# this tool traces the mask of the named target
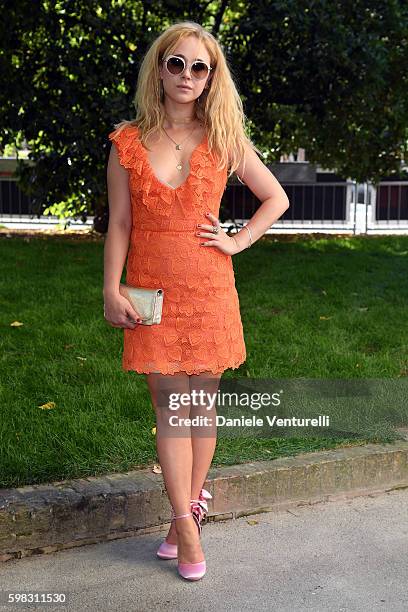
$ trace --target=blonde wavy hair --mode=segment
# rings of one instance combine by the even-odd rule
[[[249,145],[256,151],[262,155],[261,151],[254,145],[247,133],[246,117],[243,109],[243,105],[231,74],[221,45],[214,36],[199,24],[191,21],[185,21],[172,24],[154,40],[144,57],[139,71],[135,96],[133,101],[136,111],[136,117],[132,120],[123,120],[115,125],[115,130],[130,124],[138,127],[142,144],[146,147],[146,142],[149,135],[157,130],[162,133],[165,114],[164,100],[159,71],[161,59],[174,51],[179,41],[187,36],[194,36],[204,44],[210,56],[210,64],[214,67],[208,89],[204,89],[200,96],[196,101],[196,117],[205,125],[210,152],[215,152],[219,160],[218,169],[227,168],[230,176],[237,168],[243,157],[245,165],[245,144]]]

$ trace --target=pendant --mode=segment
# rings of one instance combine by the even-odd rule
[[[176,144],[176,150],[181,150],[181,148],[180,144]]]
[[[182,170],[182,166],[183,165],[179,164],[178,163],[177,168],[180,172]]]

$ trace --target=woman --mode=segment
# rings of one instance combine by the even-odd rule
[[[107,172],[110,217],[104,257],[104,300],[105,318],[114,327],[124,328],[123,369],[145,374],[156,415],[156,436],[158,457],[173,512],[170,531],[156,554],[162,558],[178,558],[178,573],[185,578],[195,581],[205,575],[206,565],[200,541],[201,523],[206,514],[209,494],[203,487],[214,453],[217,434],[213,407],[211,424],[205,428],[182,425],[182,418],[208,414],[208,405],[197,406],[191,401],[176,410],[181,427],[171,427],[168,420],[175,412],[169,408],[169,394],[202,390],[216,394],[222,372],[228,368],[237,368],[247,359],[231,257],[253,244],[289,207],[288,198],[277,180],[261,161],[245,131],[245,118],[241,102],[220,45],[212,35],[195,22],[180,22],[166,29],[153,43],[144,57],[139,73],[135,99],[136,117],[134,121],[121,121],[109,135],[115,146],[111,147]],[[219,205],[229,174],[235,171],[262,203],[247,225],[233,237],[222,231],[218,218]],[[150,325],[138,325],[139,315],[119,292],[120,279],[127,255],[126,283],[134,286],[164,289],[164,299],[161,323]]]

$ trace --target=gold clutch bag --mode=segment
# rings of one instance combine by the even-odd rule
[[[120,294],[128,299],[132,306],[137,312],[142,320],[141,325],[147,325],[158,324],[161,322],[164,293],[163,289],[154,289],[138,287],[133,287],[129,285],[121,283],[119,287]]]

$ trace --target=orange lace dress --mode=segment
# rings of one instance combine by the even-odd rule
[[[148,326],[136,325],[134,329],[124,329],[123,369],[144,373],[159,372],[166,375],[181,372],[195,374],[206,372],[219,373],[228,368],[237,369],[247,358],[231,256],[223,253],[216,247],[199,245],[207,238],[194,235],[201,229],[196,227],[197,223],[212,224],[205,215],[208,210],[218,218],[220,202],[227,180],[227,169],[217,170],[215,156],[210,152],[206,135],[193,152],[190,161],[190,172],[185,182],[176,188],[159,180],[153,171],[146,150],[140,141],[138,127],[128,124],[110,133],[108,138],[116,144],[120,163],[128,170],[131,199],[132,227],[126,266],[126,284],[149,288],[164,288],[164,297],[161,323]]]

